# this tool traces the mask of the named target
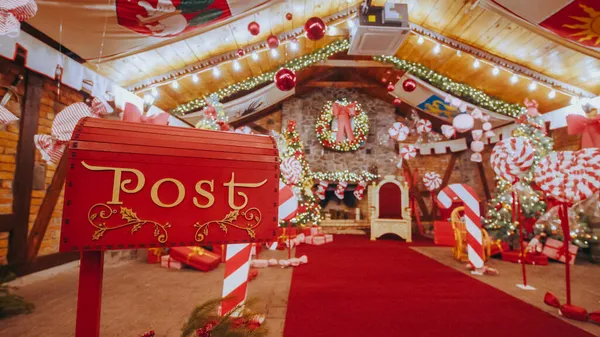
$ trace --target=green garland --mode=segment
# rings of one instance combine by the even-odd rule
[[[374,56],[373,59],[380,62],[393,64],[397,68],[405,71],[429,83],[435,87],[445,92],[453,94],[469,102],[494,112],[517,118],[521,113],[525,111],[524,107],[518,104],[511,104],[502,100],[491,97],[480,90],[474,88],[466,84],[455,82],[449,78],[438,73],[418,63],[408,61],[392,56]]]
[[[328,149],[343,152],[356,151],[366,140],[369,131],[368,116],[361,107],[359,103],[355,102],[356,106],[356,115],[354,118],[354,128],[353,132],[354,136],[354,140],[351,141],[347,139],[340,142],[336,141],[332,131],[331,124],[333,117],[333,101],[328,101],[322,109],[315,126],[316,136],[322,146]],[[351,104],[346,98],[334,102],[344,106]]]
[[[311,66],[316,63],[327,59],[337,53],[348,50],[350,44],[348,39],[341,39],[333,42],[320,49],[313,52],[296,58],[273,70],[252,78],[249,78],[241,82],[235,83],[217,91],[216,92],[217,98],[221,100],[238,92],[246,90],[250,90],[262,84],[273,81],[274,76],[277,71],[282,68],[287,68],[297,72]],[[187,112],[198,110],[206,106],[206,102],[205,98],[199,98],[179,106],[170,112],[176,115],[182,115]],[[211,96],[211,94],[204,96],[207,97]]]
[[[370,182],[380,177],[367,171],[363,171],[358,173],[350,172],[347,170],[343,171],[325,172],[312,172],[312,178],[316,180],[323,181],[339,181],[337,182],[343,181],[351,183],[358,183],[362,181]]]
[[[400,59],[394,56],[374,56],[375,61],[394,64],[396,68],[401,69],[429,83],[440,90],[453,94],[469,102],[494,112],[517,118],[526,108],[518,104],[512,104],[499,99],[493,98],[482,91],[465,84],[456,82],[420,64]],[[205,96],[180,105],[170,112],[175,115],[181,115],[204,108],[207,104],[206,99],[210,96],[216,94],[219,100],[223,99],[244,90],[251,90],[260,85],[272,81],[276,71],[282,68],[287,68],[297,72],[329,58],[334,54],[348,50],[350,44],[348,39],[342,39],[333,42],[311,53],[296,58],[273,70],[231,85]]]

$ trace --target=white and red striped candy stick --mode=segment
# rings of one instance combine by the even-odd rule
[[[447,209],[451,207],[452,203],[456,201],[460,201],[464,203],[465,207],[465,221],[467,232],[467,244],[468,256],[470,264],[477,270],[484,267],[484,261],[480,211],[478,199],[476,192],[470,187],[464,184],[452,184],[442,189],[439,193],[437,199],[440,206]]]
[[[225,273],[225,277],[223,285],[223,299],[220,312],[222,317],[234,311],[233,316],[240,314],[237,309],[242,307],[246,299],[247,291],[247,286],[250,264],[251,243],[245,243],[243,244],[228,244],[226,250]]]

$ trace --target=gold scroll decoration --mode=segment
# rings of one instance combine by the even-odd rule
[[[218,225],[221,230],[226,233],[228,232],[228,227],[237,228],[235,229],[245,230],[250,238],[255,238],[256,234],[254,229],[258,227],[262,218],[262,214],[258,208],[249,208],[248,210],[242,211],[235,209],[231,211],[221,220],[214,220],[201,224],[198,222],[193,226],[198,228],[195,235],[195,240],[198,242],[202,242],[209,233],[209,229],[210,225],[214,224]],[[244,223],[236,223],[240,214],[245,220],[239,221]]]
[[[159,243],[165,243],[168,239],[168,233],[167,229],[171,226],[169,223],[165,223],[164,225],[154,221],[140,219],[132,209],[120,206],[120,212],[121,218],[126,221],[120,225],[108,226],[106,221],[97,221],[100,220],[107,220],[117,213],[117,210],[103,203],[93,205],[88,212],[88,221],[96,230],[93,235],[93,240],[98,240],[108,231],[116,230],[127,227],[131,227],[131,233],[132,235],[145,225],[154,225],[154,236]]]

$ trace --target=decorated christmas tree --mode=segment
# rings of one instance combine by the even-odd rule
[[[291,226],[319,224],[321,219],[320,212],[320,206],[312,190],[313,184],[313,180],[309,164],[305,156],[304,149],[297,131],[295,121],[290,120],[281,135],[278,139],[279,154],[282,161],[281,168],[281,179],[285,184],[292,185],[295,194],[298,198],[298,211],[295,217],[290,220]]]
[[[207,107],[203,111],[204,115],[200,121],[196,124],[196,128],[212,130],[221,130],[225,131],[228,130],[227,121],[227,116],[223,108],[223,104],[219,102],[217,94],[213,94],[206,99]]]
[[[544,195],[532,185],[534,173],[536,167],[540,160],[550,153],[553,147],[553,139],[547,136],[543,120],[541,118],[536,106],[528,106],[527,111],[523,111],[517,120],[517,128],[513,133],[513,137],[521,137],[531,142],[535,150],[533,163],[530,168],[522,178],[518,190],[519,200],[521,207],[522,216],[526,219],[536,219],[543,215],[547,207]],[[490,201],[488,212],[484,221],[485,227],[490,233],[494,237],[506,240],[514,235],[517,228],[515,224],[512,220],[512,196],[511,189],[512,183],[496,176],[497,181],[496,186],[495,197]]]

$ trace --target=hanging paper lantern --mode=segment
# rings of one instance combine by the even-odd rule
[[[248,30],[252,35],[257,36],[260,32],[260,26],[257,22],[253,21],[248,26]]]
[[[395,90],[395,85],[390,82],[387,86],[388,93],[389,92],[391,92]]]
[[[325,23],[321,18],[317,17],[312,17],[306,21],[304,28],[305,29],[307,38],[313,41],[317,41],[324,37],[327,27]]]
[[[394,106],[399,107],[401,106],[402,102],[403,101],[399,98],[395,98],[393,101]]]
[[[269,48],[274,49],[279,47],[280,42],[277,36],[273,35],[270,35],[267,39],[267,44]]]
[[[291,13],[287,13],[286,15],[286,19],[289,21],[291,21],[293,18],[293,14]]]
[[[453,125],[455,129],[459,132],[464,132],[468,131],[472,129],[474,125],[474,121],[473,117],[468,114],[460,114],[453,119]]]
[[[282,68],[276,73],[274,77],[274,81],[277,87],[282,91],[290,91],[295,87],[296,83],[296,76],[295,72],[291,70],[286,68]]]
[[[411,92],[415,90],[417,86],[416,82],[412,79],[408,79],[403,82],[403,89],[407,92]]]

